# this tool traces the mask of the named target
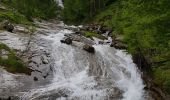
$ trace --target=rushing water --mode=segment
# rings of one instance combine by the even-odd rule
[[[56,2],[57,2],[59,6],[63,7],[63,0],[56,0]]]
[[[52,41],[51,48],[51,53],[54,63],[53,67],[55,70],[53,73],[54,77],[50,84],[46,86],[39,87],[38,89],[34,89],[29,92],[25,93],[21,99],[24,100],[146,100],[144,96],[145,92],[143,89],[144,87],[140,74],[132,60],[131,55],[130,55],[123,51],[112,48],[108,45],[93,45],[95,49],[95,54],[91,54],[83,50],[82,49],[83,43],[77,42],[73,42],[73,45],[68,45],[60,43],[60,41],[64,36],[64,34],[71,34],[71,31],[63,30],[57,33],[52,33],[47,36],[41,36],[41,38]]]

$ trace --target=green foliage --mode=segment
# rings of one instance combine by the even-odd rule
[[[142,0],[138,1],[134,0],[123,0],[119,9],[122,12],[118,15],[119,17],[118,24],[120,28],[121,28],[125,38],[124,39],[127,44],[128,44],[128,49],[130,53],[134,54],[139,47],[143,55],[147,58],[149,58],[148,62],[153,64],[151,65],[155,67],[154,70],[153,68],[154,72],[153,74],[155,81],[155,83],[162,87],[166,91],[170,92],[170,87],[169,89],[170,83],[170,47],[169,43],[170,37],[170,4],[167,2],[170,0]]]
[[[166,70],[158,68],[156,69],[154,69],[154,75],[155,77],[154,82],[164,89],[166,90],[164,91],[170,92],[170,69],[168,70]]]
[[[7,11],[3,12],[5,11],[0,11],[0,22],[4,20],[4,19],[12,21],[13,23],[20,24],[31,25],[33,24],[29,21],[28,20],[25,16],[17,12],[14,13],[10,11]]]
[[[95,37],[103,40],[107,38],[105,37],[100,34],[98,34],[94,32],[85,32],[84,35],[85,37],[93,39],[93,37]]]
[[[104,4],[103,7],[99,8],[96,12],[92,10],[89,9],[94,8],[95,0],[91,0],[87,1],[83,0],[72,0],[74,1],[69,0],[65,0],[65,9],[63,10],[64,14],[63,16],[64,20],[65,21],[81,23],[89,19],[108,27],[113,28],[114,30],[113,34],[119,34],[123,35],[124,39],[124,40],[128,45],[128,51],[133,54],[138,50],[140,49],[142,54],[147,58],[149,63],[151,63],[154,68],[153,74],[155,81],[155,83],[162,87],[165,90],[169,92],[170,82],[170,47],[170,5],[169,0],[105,0],[103,4]],[[95,33],[87,32],[86,31],[85,36],[91,38],[94,34]]]
[[[94,21],[99,23],[105,26],[112,27],[110,28],[115,28],[117,24],[116,22],[118,19],[119,16],[120,18],[119,14],[120,12],[119,8],[120,4],[119,6],[119,1],[114,1],[114,3],[110,4],[110,5],[105,7],[104,11],[98,12],[100,13],[96,15],[93,19]]]
[[[32,20],[32,18],[41,18],[46,19],[55,18],[58,14],[57,8],[58,9],[59,9],[55,1],[56,0],[3,0],[3,4],[4,3],[9,6],[15,8],[18,12],[23,14],[24,15],[30,20]]]
[[[0,66],[6,67],[5,68],[6,70],[13,73],[20,73],[31,74],[31,70],[26,67],[20,58],[19,58],[15,55],[14,51],[13,51],[8,47],[4,44],[0,43],[0,51],[3,50],[5,50],[9,52],[8,57],[8,59],[3,59],[0,55]]]
[[[104,6],[108,0],[64,0],[64,8],[62,12],[62,16],[63,20],[67,23],[72,23],[79,24],[93,18],[95,14],[97,14],[100,10],[104,8]]]

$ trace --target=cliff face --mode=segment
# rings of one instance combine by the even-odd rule
[[[167,91],[163,91],[163,89],[157,85],[154,81],[154,78],[152,68],[151,62],[148,62],[148,61],[141,52],[137,51],[139,52],[133,55],[133,60],[135,64],[136,62],[137,67],[139,68],[142,73],[142,79],[144,80],[145,86],[146,84],[145,90],[149,91],[149,94],[156,100],[168,100],[169,96],[166,92]]]

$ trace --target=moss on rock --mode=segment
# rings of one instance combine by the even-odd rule
[[[24,73],[30,75],[32,70],[26,67],[26,66],[19,57],[17,57],[14,51],[9,48],[9,47],[4,44],[0,43],[0,66],[2,66],[8,71],[12,73]],[[8,56],[7,59],[4,59],[2,56],[2,50],[8,52],[6,55]]]

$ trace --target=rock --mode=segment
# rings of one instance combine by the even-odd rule
[[[64,34],[65,37],[71,37],[71,34]]]
[[[100,28],[100,32],[103,33],[107,33],[108,36],[110,36],[110,34],[114,31],[112,29],[104,26]]]
[[[60,40],[61,43],[65,43],[65,40]]]
[[[70,38],[66,38],[65,41],[66,44],[72,44],[72,39]]]
[[[20,100],[20,97],[16,96],[10,96],[6,97],[0,97],[0,100]]]
[[[48,64],[49,62],[46,56],[42,56],[41,59],[43,64]]]
[[[65,38],[67,39],[60,40],[61,43],[65,43],[69,45],[70,44],[72,44],[72,39],[69,37]]]
[[[114,47],[114,43],[111,43],[110,47]]]
[[[90,53],[94,53],[95,51],[94,47],[91,45],[85,44],[83,47],[84,50]]]
[[[3,28],[10,32],[12,32],[14,30],[14,26],[7,20],[3,21]]]
[[[38,81],[38,78],[36,77],[34,77],[34,81]]]
[[[0,53],[1,58],[4,59],[8,59],[8,57],[9,51],[7,51],[4,49],[2,49]]]
[[[111,47],[115,47],[117,49],[127,49],[127,45],[122,43],[114,44],[113,43],[109,46]]]
[[[43,79],[48,78],[46,77],[50,74],[48,73],[42,77],[45,78]]]
[[[116,40],[112,41],[112,42],[110,46],[111,47],[115,47],[117,49],[127,49],[127,45],[121,41],[119,40]]]
[[[15,26],[15,27],[13,31],[15,33],[29,33],[29,29],[26,28],[26,27],[19,25]],[[36,32],[39,33],[39,32],[40,31]]]
[[[104,44],[104,41],[98,41],[99,44]]]
[[[7,60],[8,59],[8,55],[5,55],[1,56],[2,59]]]
[[[75,34],[77,34],[80,35],[78,34],[82,35],[84,33],[81,31],[77,31],[75,32],[73,33]]]
[[[6,7],[5,7],[0,4],[0,9],[1,10],[6,10]],[[0,2],[1,4],[2,0],[0,0]]]

